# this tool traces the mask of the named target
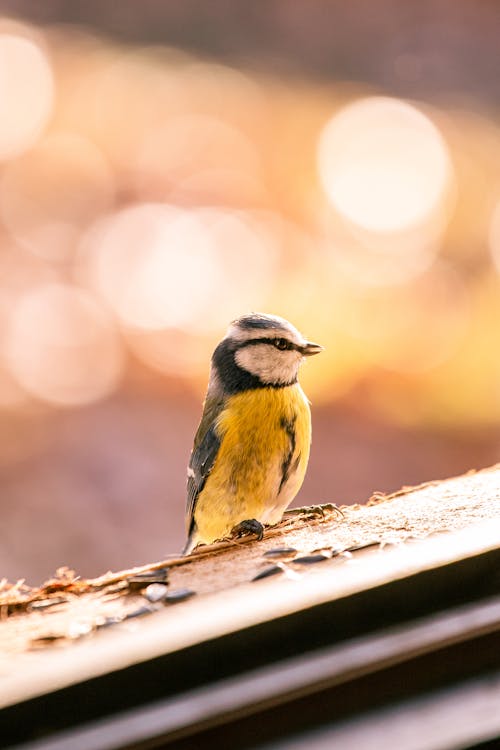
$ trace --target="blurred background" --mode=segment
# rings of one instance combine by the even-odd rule
[[[210,354],[231,319],[252,309],[283,315],[327,350],[303,367],[302,384],[312,402],[314,435],[309,472],[296,503],[363,502],[373,493],[450,475],[497,462],[500,443],[500,170],[499,5],[492,1],[354,2],[193,2],[63,0],[47,2],[3,0],[0,33],[0,492],[1,511],[0,576],[37,583],[64,563],[86,576],[149,561],[179,550],[183,544],[185,470],[206,386]]]

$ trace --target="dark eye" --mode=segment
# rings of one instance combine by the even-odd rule
[[[289,347],[289,343],[286,339],[282,338],[278,338],[273,341],[275,347],[281,350],[285,350]]]

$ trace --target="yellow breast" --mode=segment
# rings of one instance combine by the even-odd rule
[[[277,523],[302,484],[309,456],[311,433],[310,409],[306,398],[299,384],[283,388],[262,388],[243,392],[230,397],[217,422],[217,430],[222,439],[214,466],[197,501],[195,513],[198,541],[209,543],[225,536],[242,520],[255,519],[263,523]]]

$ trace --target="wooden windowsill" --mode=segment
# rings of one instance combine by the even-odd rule
[[[255,658],[262,664],[275,659],[277,643],[282,657],[308,651],[308,627],[312,636],[311,647],[334,644],[377,628],[383,633],[385,628],[412,618],[490,595],[496,591],[494,576],[500,544],[500,465],[488,469],[403,490],[388,496],[377,494],[365,505],[342,507],[343,517],[334,511],[321,518],[303,516],[269,530],[262,541],[247,539],[201,548],[189,558],[174,558],[83,582],[67,572],[38,589],[5,586],[0,595],[0,707],[7,715],[19,705],[31,706],[32,702],[116,675],[175,656],[177,665],[203,659],[205,645],[219,643],[215,651],[224,663],[225,637],[251,632],[251,641],[243,639],[250,664],[235,666],[235,670],[248,670]],[[141,573],[168,568],[168,590],[174,593],[186,588],[196,593],[184,602],[150,604],[134,577]],[[95,702],[105,711],[102,698],[110,692],[95,691]],[[208,658],[216,680],[218,667],[212,651]],[[255,580],[271,567],[275,574]],[[287,555],[271,551],[289,547]],[[197,683],[193,672],[190,690]],[[475,623],[470,614],[463,622]]]

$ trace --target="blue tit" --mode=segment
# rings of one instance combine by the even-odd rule
[[[188,470],[186,520],[187,541],[182,554],[187,554],[199,543],[210,543],[229,535],[234,528],[256,532],[261,539],[264,524],[276,524],[301,487],[308,463],[311,439],[311,419],[309,403],[298,381],[299,368],[305,357],[319,353],[323,347],[308,341],[285,318],[253,312],[243,316],[233,322],[212,355],[209,383],[202,418],[195,437]]]

